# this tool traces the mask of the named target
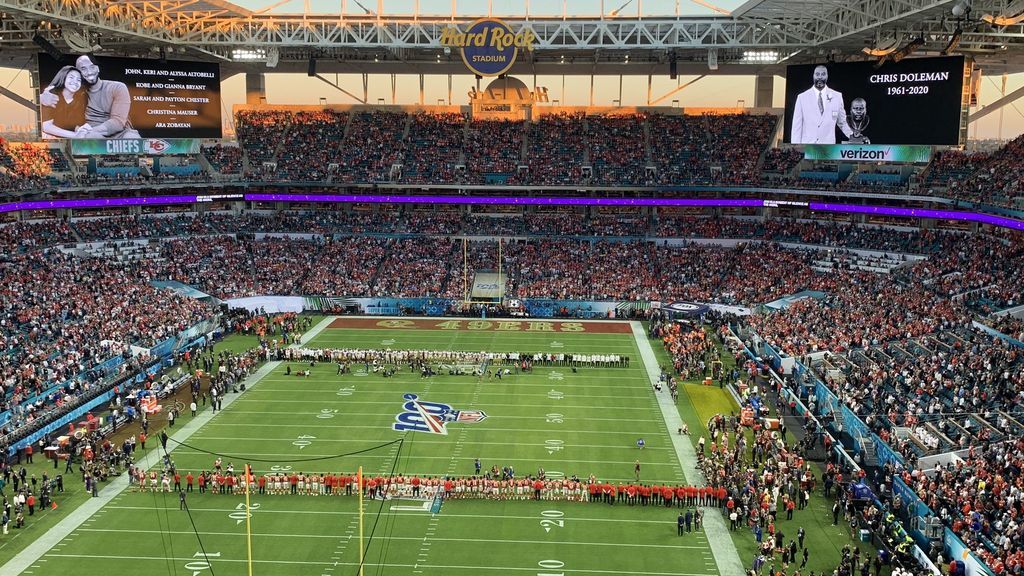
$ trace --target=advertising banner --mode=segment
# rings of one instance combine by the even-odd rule
[[[809,144],[804,147],[804,158],[810,160],[823,160],[857,162],[861,161],[868,162],[929,163],[932,151],[931,146],[915,145],[845,145]]]
[[[179,139],[170,139],[148,138],[142,139],[130,138],[126,139],[86,140],[77,139],[71,141],[72,156],[119,155],[125,154],[134,155],[181,155],[198,154],[200,150],[200,139],[187,138]]]

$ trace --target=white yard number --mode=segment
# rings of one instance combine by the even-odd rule
[[[553,440],[545,440],[545,448],[551,455],[555,452],[563,450],[564,446],[564,441],[552,439]]]
[[[564,398],[564,393],[553,389],[546,395],[550,398],[555,400],[559,400]]]
[[[552,480],[559,480],[564,478],[565,474],[560,471],[549,470],[545,472],[546,478]]]
[[[315,416],[319,419],[330,419],[335,417],[339,411],[338,409],[321,409],[320,413]]]
[[[298,437],[298,439],[291,444],[297,446],[300,450],[310,445],[312,440],[317,438],[314,436],[307,435],[303,435]]]
[[[252,511],[258,510],[261,504],[257,503],[253,503],[247,510],[245,503],[239,503],[236,507],[236,511],[229,514],[229,518],[236,520],[236,525],[240,524],[248,518],[252,517]]]
[[[219,558],[222,554],[219,552],[209,552],[205,554],[201,551],[194,553],[193,558],[199,558],[203,560],[197,560],[191,561],[184,566],[185,569],[192,572],[192,576],[197,576],[204,570],[210,570],[210,563],[206,561],[206,558]]]
[[[276,472],[286,472],[291,470],[292,466],[288,465],[288,466],[275,465],[271,467],[271,471]]]
[[[557,560],[544,560],[537,562],[541,569],[549,570],[560,569],[564,567],[564,562]],[[564,576],[564,572],[538,572],[537,576]]]
[[[547,413],[546,416],[546,422],[551,423],[562,424],[564,421],[564,415],[559,413]]]
[[[564,512],[557,510],[546,510],[541,512],[542,519],[540,520],[540,524],[544,529],[547,534],[553,528],[564,528]]]
[[[342,387],[337,391],[336,395],[341,396],[350,396],[354,393],[355,387]]]
[[[550,371],[548,374],[548,379],[551,380],[557,380],[559,381],[564,379],[564,375],[562,372],[556,371]]]

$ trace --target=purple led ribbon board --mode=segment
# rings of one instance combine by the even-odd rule
[[[468,197],[428,195],[408,196],[362,195],[282,194],[248,193],[243,196],[246,201],[279,202],[315,202],[422,203],[456,205],[525,205],[628,206],[758,207],[780,205],[778,201],[759,199],[679,199],[639,198],[633,199],[611,198]],[[1000,216],[974,212],[906,208],[815,202],[809,202],[808,207],[812,210],[834,212],[869,214],[910,218],[925,218],[970,221],[1006,228],[1024,231],[1024,221]],[[195,195],[182,196],[164,196],[15,202],[0,205],[0,212],[138,206],[196,203],[199,197]],[[230,195],[229,199],[236,199],[235,195]]]
[[[549,198],[529,197],[470,197],[425,195],[415,196],[351,195],[282,194],[247,193],[245,199],[251,201],[276,202],[358,202],[381,203],[419,203],[461,205],[569,205],[592,206],[687,206],[740,207],[760,207],[764,205],[764,201],[760,199],[664,199],[642,198],[635,199],[607,198],[576,198],[554,197]]]
[[[1024,221],[984,213],[940,210],[856,205],[832,203],[810,202],[809,207],[813,210],[836,212],[869,214],[913,218],[925,218],[970,221],[1018,230],[1024,230]]]
[[[84,208],[96,208],[150,205],[182,204],[195,202],[197,197],[193,196],[165,196],[91,199],[42,201],[30,201],[9,203],[0,205],[0,213],[16,211],[50,210]]]

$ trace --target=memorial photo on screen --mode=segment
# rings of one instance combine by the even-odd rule
[[[221,138],[220,69],[216,63],[171,61],[104,57],[91,55],[67,56],[59,62],[46,54],[39,54],[39,96],[41,131],[45,138],[86,139],[190,138]]]
[[[817,144],[880,145],[959,145],[964,75],[964,59],[960,56],[910,59],[878,66],[872,61],[792,65],[787,68],[784,132],[784,142],[801,145]]]

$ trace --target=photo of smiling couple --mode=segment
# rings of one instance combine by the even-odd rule
[[[99,67],[92,56],[82,55],[77,58],[74,66],[68,65],[61,67],[39,96],[42,119],[42,131],[46,137],[57,138],[96,139],[119,138],[140,138],[140,134],[130,125],[129,116],[131,97],[127,86],[122,82],[101,79]]]

